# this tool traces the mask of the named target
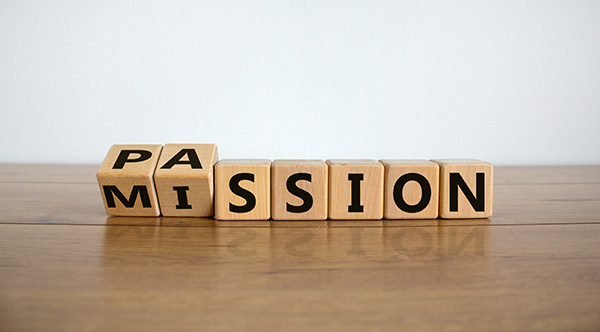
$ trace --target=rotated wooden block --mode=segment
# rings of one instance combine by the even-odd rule
[[[161,211],[163,216],[214,217],[213,201],[214,197],[214,189],[213,166],[218,161],[217,146],[213,144],[166,144],[163,148],[154,176],[154,180]]]
[[[104,201],[107,214],[119,216],[160,216],[160,211],[153,179],[154,172],[162,149],[162,145],[113,145],[109,151],[97,174],[97,178]]]
[[[322,160],[276,160],[272,162],[271,171],[271,197],[272,195],[271,215],[274,220],[325,220],[328,216],[328,202],[327,198],[328,192],[328,165]]]
[[[383,165],[375,160],[326,160],[329,167],[329,218],[333,220],[356,219],[383,219],[383,192],[384,170]]]
[[[401,160],[379,160],[385,167],[384,204],[384,218],[389,219],[434,219],[438,217],[439,187],[439,167],[436,163],[425,160]]]
[[[266,220],[270,218],[271,208],[271,188],[270,181],[271,161],[267,159],[226,159],[218,162],[215,166],[215,218],[222,220]]]
[[[492,216],[493,188],[493,165],[487,162],[471,159],[437,159],[432,161],[438,163],[440,167],[440,217],[449,219],[486,218]]]

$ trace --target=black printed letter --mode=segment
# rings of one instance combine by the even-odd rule
[[[121,150],[118,157],[113,166],[113,169],[122,169],[125,163],[130,162],[139,162],[147,160],[152,156],[152,152],[145,150]],[[137,158],[133,159],[129,159],[130,154],[134,154],[133,153],[141,155]]]
[[[360,203],[360,198],[361,182],[364,178],[364,174],[348,174],[348,180],[351,181],[351,205],[348,206],[348,212],[357,212],[361,213],[364,212],[364,207]]]
[[[311,174],[307,173],[297,173],[292,175],[287,179],[286,186],[288,191],[292,194],[302,199],[303,200],[303,204],[299,206],[292,205],[286,202],[286,211],[293,213],[301,213],[306,212],[311,209],[313,204],[313,200],[312,195],[308,192],[296,186],[296,182],[300,180],[305,180],[311,183]]]
[[[188,189],[189,191],[189,186],[176,186],[172,188],[177,192],[178,201],[178,205],[176,205],[176,209],[192,209],[192,206],[188,204],[187,193]]]
[[[168,169],[172,168],[176,164],[190,164],[192,169],[203,169],[198,156],[196,150],[192,149],[182,149],[166,163],[160,169]],[[186,153],[189,160],[181,160]]]
[[[426,208],[430,201],[431,197],[431,187],[427,179],[423,175],[415,173],[408,173],[401,176],[396,182],[393,189],[393,197],[396,204],[402,211],[410,213],[414,213],[419,212]],[[407,204],[403,197],[403,189],[405,184],[410,181],[416,181],[420,185],[422,194],[419,202],[415,205],[411,205]]]
[[[245,199],[246,200],[246,204],[242,206],[235,205],[229,202],[229,211],[237,213],[243,213],[251,211],[255,207],[256,203],[256,199],[254,195],[249,191],[239,186],[239,182],[243,180],[254,182],[254,174],[248,173],[240,173],[235,175],[230,179],[229,186],[231,191],[235,194]]]
[[[450,188],[450,212],[458,212],[458,189],[459,187],[475,211],[480,212],[485,211],[485,173],[476,173],[476,187],[477,197],[475,197],[465,182],[460,173],[450,173],[449,184]]]
[[[115,195],[123,205],[127,208],[133,208],[138,195],[139,194],[144,208],[151,208],[151,204],[147,188],[145,185],[139,185],[133,186],[129,199],[127,199],[115,185],[104,185],[103,189],[106,200],[107,206],[110,208],[115,208],[116,206],[114,198]]]

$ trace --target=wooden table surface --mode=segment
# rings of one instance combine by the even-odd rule
[[[139,218],[107,217],[95,178],[98,166],[0,164],[0,331],[166,331],[319,331],[413,331],[600,331],[600,166],[543,167],[495,167],[494,217],[480,220],[273,222],[219,222],[206,218]]]

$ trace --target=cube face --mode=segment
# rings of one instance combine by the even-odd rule
[[[333,220],[372,219],[383,219],[383,194],[384,168],[382,164],[374,160],[327,160],[326,162],[329,167],[329,218]]]
[[[438,163],[440,167],[440,217],[450,219],[486,218],[492,216],[493,188],[493,166],[489,163],[472,159],[437,159],[432,161]]]
[[[97,178],[104,201],[107,214],[119,216],[160,216],[160,210],[153,179],[154,172],[162,149],[162,145],[113,145],[104,160],[97,174]]]
[[[215,173],[215,215],[216,219],[225,220],[266,220],[270,218],[271,208],[271,188],[270,181],[271,161],[267,159],[226,159],[218,162],[214,167]]]
[[[272,162],[271,171],[271,186],[272,190],[271,215],[274,220],[325,220],[328,216],[328,165],[322,160],[276,160]]]
[[[218,160],[217,146],[213,144],[166,144],[163,148],[154,176],[156,189],[161,211],[163,216],[212,217],[214,213],[213,203],[214,195],[214,187],[213,166]]]
[[[439,203],[439,168],[438,164],[425,160],[379,160],[385,167],[384,204],[384,218],[389,219],[434,219],[438,217]]]

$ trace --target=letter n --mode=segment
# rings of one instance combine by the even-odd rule
[[[485,211],[485,173],[476,173],[476,197],[472,192],[460,174],[461,173],[450,173],[449,176],[450,198],[449,196],[450,212],[458,212],[458,191],[459,187],[475,211],[480,212]]]

